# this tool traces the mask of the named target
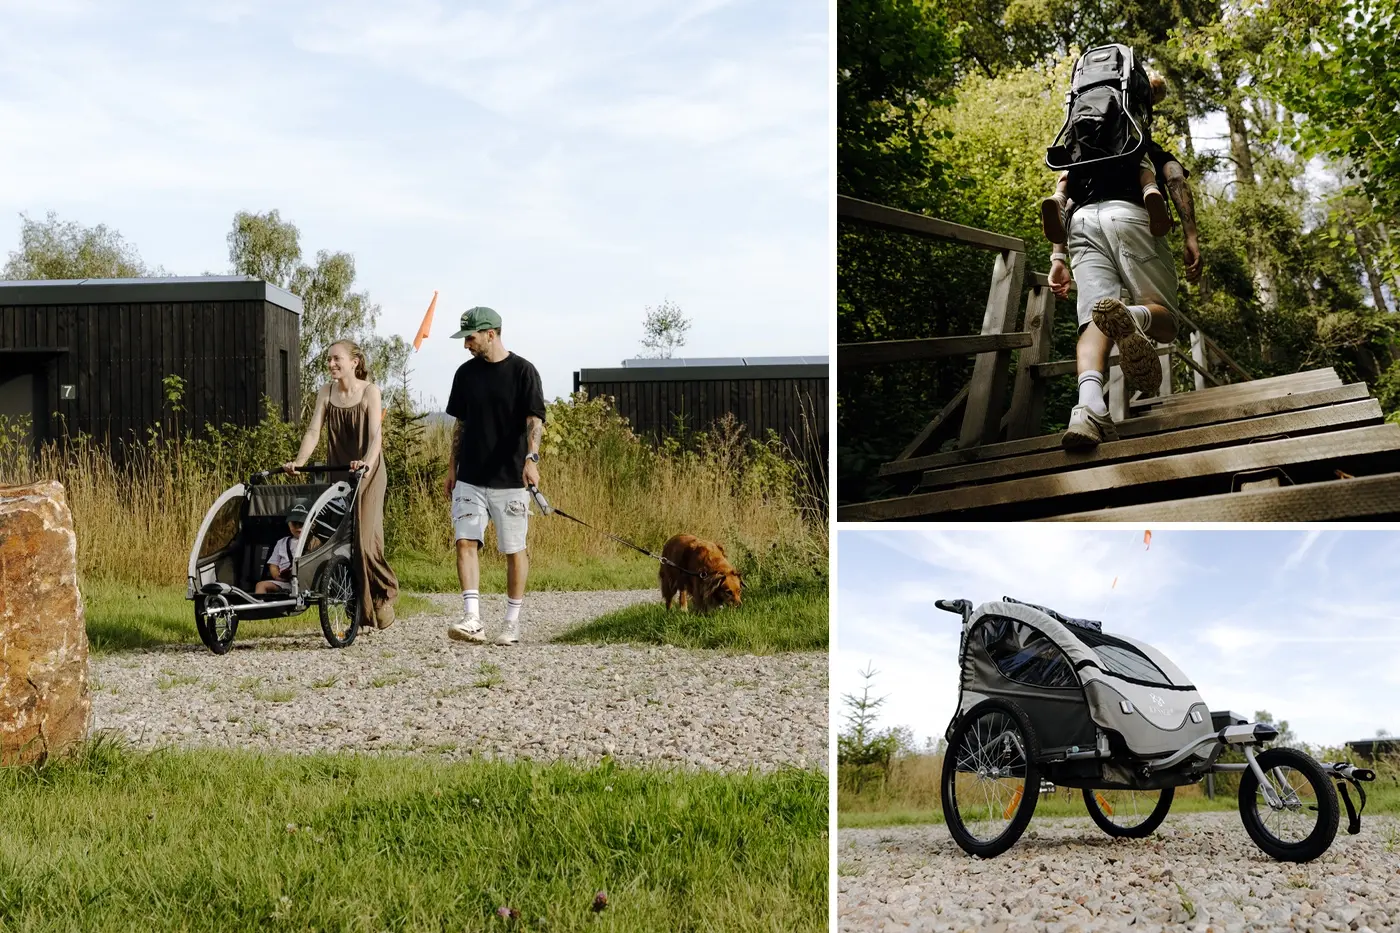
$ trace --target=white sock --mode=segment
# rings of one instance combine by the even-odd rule
[[[513,624],[518,622],[523,603],[523,598],[519,599],[508,598],[505,620],[506,624]]]
[[[479,616],[479,591],[475,589],[463,590],[463,603],[464,613],[469,616]]]
[[[1102,374],[1093,370],[1082,373],[1078,376],[1079,404],[1086,406],[1093,413],[1101,416],[1108,414],[1103,392]]]
[[[1127,306],[1127,310],[1141,330],[1145,332],[1151,325],[1151,314],[1149,309],[1143,305],[1134,305],[1132,306]]]

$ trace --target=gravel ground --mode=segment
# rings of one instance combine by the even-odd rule
[[[652,646],[547,644],[556,633],[618,608],[659,598],[653,591],[532,592],[526,599],[521,645],[507,648],[449,641],[445,629],[460,614],[460,597],[450,594],[429,596],[440,614],[406,617],[385,631],[363,634],[347,649],[333,650],[325,642],[311,612],[305,634],[256,638],[257,623],[249,623],[226,656],[215,656],[201,645],[183,645],[92,659],[94,729],[117,731],[139,748],[170,745],[254,748],[297,751],[348,750],[419,753],[441,757],[595,761],[608,754],[621,763],[742,771],[827,766],[827,655],[812,652],[759,656]],[[483,596],[482,616],[492,637],[504,613],[504,597]]]
[[[838,835],[838,907],[840,931],[917,930],[940,931],[987,930],[1015,933],[1115,930],[1164,931],[1389,930],[1400,924],[1400,819],[1364,814],[1360,835],[1347,836],[1344,821],[1330,850],[1317,860],[1301,865],[1277,862],[1264,855],[1247,836],[1236,811],[1172,815],[1157,833],[1145,840],[1113,840],[1084,818],[1033,821],[1025,836],[1003,856],[982,861],[963,854],[942,825],[841,830]]]

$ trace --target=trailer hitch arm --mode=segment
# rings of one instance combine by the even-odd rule
[[[1333,763],[1321,762],[1322,767],[1333,777],[1348,814],[1347,834],[1356,835],[1360,830],[1360,818],[1365,808],[1367,796],[1361,782],[1374,781],[1375,775],[1373,770],[1356,767],[1344,762]],[[1354,806],[1347,788],[1347,782],[1356,788],[1359,799],[1360,807]]]

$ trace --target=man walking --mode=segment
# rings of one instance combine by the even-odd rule
[[[1104,400],[1103,387],[1111,345],[1117,345],[1126,392],[1154,393],[1161,380],[1161,364],[1153,341],[1170,342],[1177,333],[1177,282],[1175,265],[1165,237],[1153,238],[1137,175],[1136,163],[1069,170],[1070,195],[1076,206],[1068,226],[1068,256],[1065,243],[1054,244],[1049,279],[1052,292],[1065,299],[1071,281],[1066,259],[1074,267],[1079,335],[1076,350],[1079,396],[1061,444],[1066,448],[1087,448],[1118,437]],[[1193,203],[1183,166],[1170,154],[1154,145],[1149,154],[1177,209],[1184,232],[1184,264],[1188,282],[1200,278],[1201,266]],[[1133,304],[1125,305],[1118,296],[1125,287]]]
[[[479,613],[479,548],[484,544],[487,521],[495,525],[497,548],[507,559],[507,608],[504,627],[494,642],[499,645],[516,645],[520,637],[520,618],[528,571],[527,539],[530,487],[539,483],[539,450],[546,416],[539,373],[529,361],[506,350],[501,339],[502,318],[491,308],[475,307],[462,314],[460,329],[452,338],[464,338],[464,346],[473,356],[456,371],[446,410],[456,421],[445,491],[451,499],[458,573],[463,595],[463,620],[448,627],[452,639],[480,643],[486,640]]]

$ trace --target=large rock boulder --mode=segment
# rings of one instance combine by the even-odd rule
[[[23,486],[0,486],[0,764],[40,762],[83,741],[87,736],[91,706],[87,671],[88,647],[76,569],[76,536],[62,485],[55,481]]]

